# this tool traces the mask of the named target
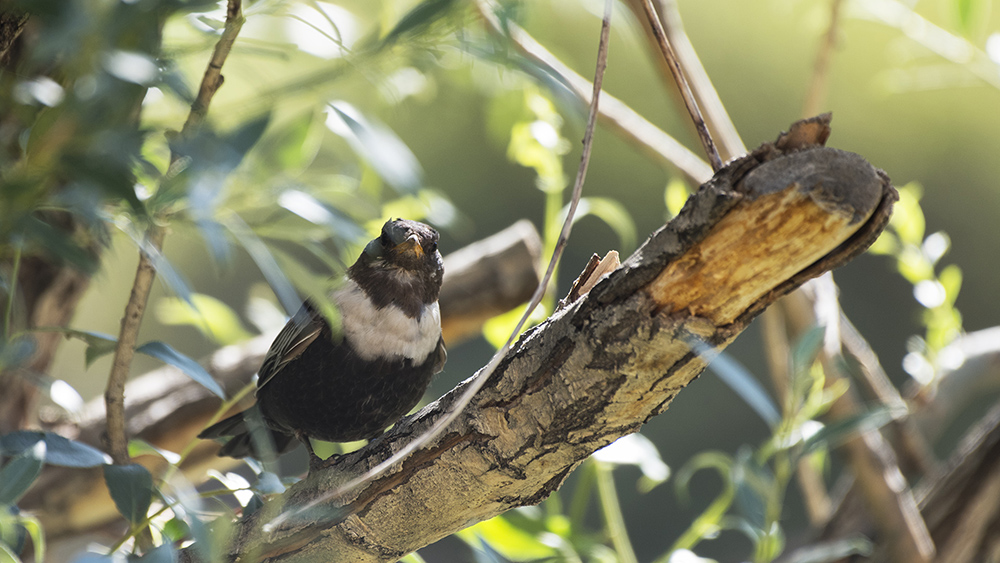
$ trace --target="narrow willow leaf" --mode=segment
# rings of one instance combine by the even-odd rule
[[[691,339],[689,343],[694,351],[708,364],[708,369],[714,373],[739,396],[769,425],[773,427],[779,423],[781,418],[778,409],[763,387],[749,371],[729,355],[711,348],[699,339]]]
[[[151,341],[136,348],[136,352],[142,353],[151,356],[177,368],[216,395],[224,399],[226,394],[221,387],[201,365],[189,357],[177,351],[167,344],[160,341]]]
[[[890,407],[879,407],[869,411],[847,417],[826,426],[808,438],[803,443],[800,455],[807,454],[822,446],[832,447],[840,444],[859,432],[877,429],[893,420],[896,414]]]
[[[111,462],[110,458],[103,452],[81,442],[73,441],[52,432],[32,431],[17,431],[0,437],[0,454],[11,456],[18,455],[27,450],[34,447],[42,440],[45,445],[45,464],[72,467],[93,467],[102,465]]]

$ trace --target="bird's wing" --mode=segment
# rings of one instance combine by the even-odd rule
[[[439,338],[437,349],[431,354],[436,354],[436,358],[433,370],[433,373],[436,374],[441,372],[447,360],[447,351],[444,343],[443,338]]]
[[[309,345],[319,337],[326,324],[320,313],[307,302],[300,309],[286,324],[273,342],[258,372],[258,392],[280,372],[286,365],[299,357]]]

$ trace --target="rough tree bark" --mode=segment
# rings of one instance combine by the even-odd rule
[[[232,560],[389,562],[458,530],[518,506],[534,504],[547,497],[589,455],[666,409],[675,395],[700,374],[706,364],[690,345],[694,339],[720,349],[728,344],[769,304],[809,279],[844,263],[867,248],[886,224],[896,195],[887,177],[856,154],[821,147],[829,132],[826,119],[797,123],[790,133],[725,166],[690,199],[679,216],[654,234],[619,268],[597,284],[592,291],[522,336],[471,403],[443,433],[377,479],[331,500],[326,494],[390,456],[448,412],[464,385],[397,425],[392,431],[297,484],[271,505],[287,512],[324,498],[313,511],[264,530],[276,508],[266,508],[238,523],[229,552]]]

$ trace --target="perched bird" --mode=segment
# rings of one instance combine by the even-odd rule
[[[341,327],[338,334],[308,300],[285,326],[271,345],[258,373],[257,404],[202,431],[200,438],[230,438],[220,450],[219,456],[270,458],[294,448],[294,437],[302,441],[309,451],[311,466],[317,459],[307,438],[338,442],[375,438],[414,407],[421,398],[433,375],[441,371],[447,356],[441,334],[438,297],[443,275],[443,262],[437,248],[439,235],[433,228],[418,222],[399,219],[386,222],[379,238],[372,240],[347,272],[345,283],[331,294],[331,301],[339,308]]]

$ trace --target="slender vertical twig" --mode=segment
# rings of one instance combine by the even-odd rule
[[[130,460],[127,447],[128,441],[125,429],[124,398],[124,389],[134,354],[137,336],[156,272],[148,252],[155,253],[161,251],[166,232],[164,227],[152,221],[146,233],[147,250],[141,252],[134,282],[124,315],[105,392],[105,401],[107,422],[106,447],[115,464],[128,464]],[[243,24],[242,0],[228,0],[226,25],[203,77],[199,91],[184,126],[182,134],[187,135],[202,123],[212,99],[223,81],[221,69]],[[176,160],[176,155],[171,155],[171,161]]]
[[[613,0],[606,0],[601,32],[591,101],[579,168],[575,180],[568,212],[545,274],[515,328],[506,342],[493,356],[488,364],[479,371],[463,393],[450,408],[447,414],[439,418],[431,428],[407,444],[392,456],[358,477],[322,495],[300,507],[282,514],[264,525],[263,532],[269,533],[294,516],[330,500],[344,495],[349,491],[376,478],[397,463],[441,434],[444,429],[458,417],[507,354],[527,320],[543,298],[554,271],[568,240],[580,198],[589,162],[601,91],[606,68]]]
[[[677,85],[679,91],[697,132],[713,170],[718,171],[722,166],[722,162],[716,146],[705,122],[697,102],[694,97],[687,79],[665,32],[659,17],[651,0],[643,0],[642,5],[654,37]]]
[[[812,74],[803,107],[803,118],[809,117],[819,114],[823,109],[828,89],[830,65],[833,51],[836,46],[842,0],[831,0],[830,18],[827,30],[817,52]]]

